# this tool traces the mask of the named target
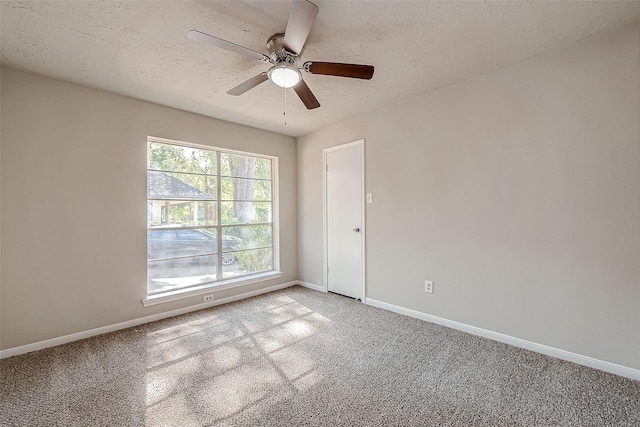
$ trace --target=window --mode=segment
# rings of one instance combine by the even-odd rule
[[[176,144],[171,141],[148,138],[147,198],[147,295],[152,296],[204,286],[209,287],[241,282],[236,279],[276,270],[278,255],[274,243],[274,197],[273,178],[276,174],[277,158]]]

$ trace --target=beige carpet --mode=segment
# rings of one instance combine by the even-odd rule
[[[640,426],[640,383],[368,306],[347,298],[295,287],[265,295],[0,361],[0,425],[8,426],[471,426]]]

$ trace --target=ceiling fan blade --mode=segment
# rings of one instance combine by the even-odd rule
[[[225,40],[201,32],[196,30],[190,30],[188,33],[188,38],[198,42],[210,44],[217,47],[231,51],[262,61],[269,62],[269,58],[265,55],[261,53]]]
[[[300,80],[300,82],[296,85],[293,88],[304,104],[308,110],[314,109],[320,107],[320,104],[314,95],[304,81],[305,80]]]
[[[315,74],[337,76],[352,78],[364,79],[368,80],[371,79],[374,73],[374,67],[369,65],[348,64],[325,62],[317,62],[309,61],[304,64],[304,69],[310,73]]]
[[[319,10],[316,5],[307,0],[293,0],[289,18],[285,33],[283,44],[286,50],[297,55],[301,53],[303,48]]]
[[[237,96],[241,95],[251,89],[268,80],[267,72],[264,72],[257,75],[235,87],[227,91],[227,94]]]

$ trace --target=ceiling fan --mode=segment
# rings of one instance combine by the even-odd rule
[[[276,34],[268,38],[266,45],[268,56],[256,51],[196,30],[189,31],[188,38],[192,40],[208,44],[244,55],[254,59],[272,64],[270,69],[255,76],[231,89],[227,93],[235,96],[239,96],[269,79],[277,85],[284,88],[293,88],[308,110],[321,106],[318,101],[302,78],[301,70],[311,74],[335,76],[370,80],[374,74],[374,67],[369,65],[308,61],[300,65],[300,57],[306,41],[319,10],[316,5],[307,0],[293,0],[285,33]]]

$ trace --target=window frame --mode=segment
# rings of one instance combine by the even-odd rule
[[[203,225],[176,227],[182,229],[208,229],[215,230],[217,238],[217,254],[216,280],[214,281],[186,286],[179,289],[149,294],[148,287],[148,264],[145,284],[146,296],[142,301],[144,307],[210,293],[245,285],[257,283],[281,277],[279,243],[279,206],[278,157],[259,153],[254,153],[224,148],[148,136],[146,142],[146,177],[151,170],[163,172],[185,173],[187,172],[150,169],[149,158],[149,144],[154,143],[164,144],[198,150],[216,151],[216,170],[215,175],[205,174],[209,176],[215,176],[216,184],[217,223],[213,225]],[[222,189],[221,183],[223,178],[249,179],[244,177],[229,177],[221,173],[221,154],[228,154],[267,159],[271,161],[271,196],[270,201],[260,200],[251,200],[251,202],[266,202],[271,204],[271,222],[261,222],[242,224],[224,224],[221,217],[222,207]],[[271,233],[272,269],[260,272],[225,279],[221,268],[222,260],[223,230],[226,228],[242,226],[257,226],[259,225],[271,225]],[[158,199],[149,197],[147,188],[145,200],[147,208],[150,201]],[[150,228],[147,220],[146,233],[147,231],[146,244],[148,248],[148,232]],[[251,178],[251,179],[268,181],[266,178]],[[185,199],[185,201],[193,201],[198,199]],[[166,230],[174,228],[169,225]]]

